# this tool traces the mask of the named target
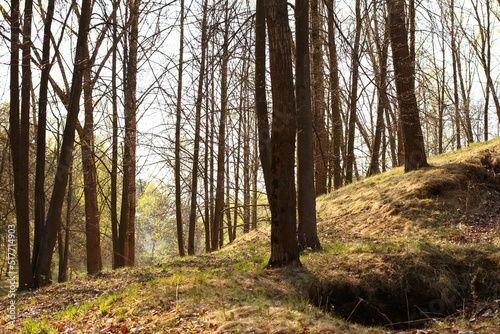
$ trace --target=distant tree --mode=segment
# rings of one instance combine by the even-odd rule
[[[406,30],[405,21],[404,0],[386,0],[388,9],[389,19],[389,27],[392,50],[396,88],[402,126],[402,132],[404,140],[405,164],[405,170],[406,172],[418,169],[427,166],[427,162],[422,131],[419,118],[419,113],[415,93],[415,80],[412,74],[411,67],[409,66],[410,56],[408,42],[408,35]]]
[[[292,36],[288,20],[287,4],[286,0],[267,1],[265,5],[269,40],[270,67],[273,105],[271,139],[271,163],[270,182],[272,186],[271,193],[268,194],[271,210],[271,255],[268,265],[270,267],[278,267],[286,265],[300,265],[299,253],[296,230],[296,204],[295,175],[294,171],[295,165],[296,114],[292,66],[292,49],[291,44]]]

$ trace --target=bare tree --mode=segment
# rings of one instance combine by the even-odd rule
[[[179,255],[184,257],[185,253],[184,248],[183,232],[182,209],[180,163],[180,135],[182,106],[182,82],[183,70],[184,38],[184,21],[185,17],[184,12],[184,0],[181,0],[180,5],[180,38],[178,74],[177,91],[176,116],[175,135],[175,146],[174,150],[175,158],[175,199],[176,211],[177,235]],[[194,253],[194,242],[195,220],[193,219],[190,223],[189,227],[188,248],[188,254],[193,255]]]
[[[203,4],[202,35],[202,48],[201,53],[200,74],[198,84],[198,88],[196,100],[195,131],[193,160],[191,194],[191,202],[189,224],[190,228],[195,226],[196,218],[197,194],[198,175],[199,153],[200,132],[201,124],[201,112],[203,96],[203,89],[206,61],[207,39],[207,11],[208,1],[205,0]],[[208,215],[205,218],[205,224],[208,224]],[[175,177],[180,177],[180,175],[175,175]],[[209,239],[205,241],[209,243]],[[205,250],[209,250],[207,246]],[[194,248],[190,250],[194,252]],[[194,245],[194,238],[193,240],[193,247]],[[188,254],[189,252],[189,245],[188,247]]]
[[[355,161],[354,150],[355,131],[357,114],[358,86],[359,73],[360,41],[362,25],[361,14],[361,8],[360,0],[356,0],[355,5],[356,29],[354,44],[352,50],[351,69],[352,71],[351,88],[349,100],[349,121],[346,163],[346,183],[352,183],[353,179],[353,169]]]
[[[321,247],[317,233],[316,214],[316,194],[314,184],[313,124],[312,120],[311,99],[311,79],[309,53],[309,0],[297,0],[295,9],[296,27],[296,90],[297,116],[297,158],[298,162],[297,171],[298,213],[298,238],[299,246],[304,249],[309,247],[314,250],[320,249]],[[315,183],[321,185],[326,193],[326,172],[323,180]],[[324,171],[324,163],[322,158],[321,163]],[[327,149],[325,144],[322,149]],[[320,117],[324,115],[317,115]],[[323,176],[316,176],[322,178]]]
[[[270,68],[272,89],[273,107],[271,138],[271,167],[270,180],[272,184],[272,191],[268,194],[271,210],[271,255],[268,265],[270,267],[278,267],[286,265],[300,265],[299,253],[296,230],[296,198],[294,169],[295,162],[296,113],[292,67],[292,48],[291,44],[292,36],[289,25],[286,0],[279,0],[265,3],[269,42]]]
[[[415,83],[414,78],[411,73],[411,69],[408,65],[410,58],[408,43],[408,36],[406,30],[405,23],[404,0],[386,0],[389,14],[389,27],[393,58],[397,95],[401,118],[405,155],[405,170],[406,172],[418,169],[427,166],[427,161],[422,132],[420,124],[418,108],[415,93]]]

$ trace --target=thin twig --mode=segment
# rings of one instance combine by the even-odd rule
[[[350,314],[348,318],[347,317],[346,321],[349,321],[350,318],[355,311],[359,305],[363,300],[362,298],[359,298],[359,300],[357,304]]]

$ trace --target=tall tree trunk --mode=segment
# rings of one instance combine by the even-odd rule
[[[271,173],[271,148],[270,129],[268,116],[266,92],[266,27],[265,4],[265,0],[256,0],[256,18],[255,27],[256,31],[255,44],[255,93],[256,113],[258,133],[259,151],[267,195],[272,194]],[[268,198],[270,204],[272,199]]]
[[[271,256],[268,263],[268,267],[278,267],[286,265],[292,265],[301,266],[296,232],[296,199],[294,167],[295,169],[295,161],[296,111],[292,67],[292,34],[289,26],[286,0],[276,0],[265,3],[267,25],[269,34],[269,48],[273,106],[271,138],[271,173],[270,180],[272,184],[272,191],[268,196],[270,200],[271,214]]]
[[[243,112],[244,119],[243,120],[245,127],[244,134],[242,138],[244,143],[243,156],[243,164],[245,167],[243,171],[243,215],[244,229],[244,233],[248,233],[250,230],[250,172],[251,174],[250,165],[250,134],[249,130],[250,126],[248,116],[246,111]]]
[[[386,0],[388,8],[390,37],[392,48],[396,88],[399,107],[400,111],[404,142],[405,156],[405,171],[407,172],[427,166],[427,162],[422,132],[420,124],[418,108],[415,93],[415,81],[411,73],[411,69],[407,65],[410,59],[407,34],[405,26],[404,0]]]
[[[217,172],[215,207],[215,209],[212,226],[212,245],[211,250],[216,251],[221,245],[223,241],[220,237],[221,228],[223,219],[222,210],[224,206],[224,165],[226,145],[225,143],[226,137],[227,99],[228,89],[227,85],[228,67],[229,54],[228,53],[229,36],[228,7],[228,0],[225,1],[225,23],[222,59],[221,80],[221,109],[218,138]]]
[[[459,103],[458,80],[456,63],[457,59],[457,50],[455,34],[455,24],[454,26],[455,19],[454,4],[454,0],[451,0],[450,7],[450,15],[451,19],[450,34],[451,45],[452,57],[453,77],[454,97],[453,101],[455,112],[455,122],[456,148],[457,150],[461,148],[461,135],[460,116]]]
[[[51,200],[47,215],[46,224],[43,235],[35,272],[35,284],[38,286],[48,285],[52,282],[51,271],[52,256],[57,238],[57,233],[61,224],[61,215],[65,192],[68,180],[68,176],[73,154],[76,123],[77,125],[80,103],[80,99],[82,88],[82,76],[88,60],[85,57],[87,45],[87,39],[91,15],[91,0],[82,0],[79,30],[78,35],[73,75],[68,113],[66,120],[66,125],[64,129],[63,138],[56,176],[55,177]]]
[[[226,214],[227,224],[227,231],[229,242],[230,244],[233,240],[232,235],[232,220],[230,206],[230,187],[228,182],[225,191],[226,189],[226,199],[227,199],[224,206],[224,210]],[[226,179],[229,183],[230,174],[230,154],[228,150],[226,152],[226,167],[225,171],[226,175]]]
[[[204,179],[204,184],[205,206],[205,213],[203,223],[204,223],[205,237],[205,252],[209,253],[211,244],[210,242],[211,232],[210,234],[211,210],[211,204],[210,200],[211,196],[209,184],[210,183],[209,174],[209,165],[211,145],[209,145],[210,133],[211,132],[209,112],[208,94],[207,93],[206,102],[206,110],[205,112],[206,116],[205,123],[205,149],[204,172],[205,170]],[[208,89],[205,90],[208,92]],[[208,87],[208,81],[207,84]]]
[[[54,11],[54,0],[50,0],[47,9],[44,26],[44,31],[42,57],[41,67],[42,69],[40,85],[38,116],[37,141],[36,171],[35,180],[35,212],[34,233],[33,246],[32,271],[34,272],[36,265],[36,260],[38,256],[42,232],[45,225],[45,204],[46,206],[45,185],[46,135],[46,127],[48,95],[48,85],[50,70],[52,65],[50,62],[50,46],[51,28]]]
[[[29,122],[31,102],[31,36],[32,14],[32,0],[27,0],[25,3],[23,29],[22,54],[21,114],[19,122],[19,96],[18,75],[19,71],[12,68],[19,65],[19,15],[20,11],[18,2],[12,1],[12,43],[16,43],[15,47],[11,43],[12,50],[11,63],[11,89],[15,89],[11,96],[11,119],[11,143],[18,141],[12,147],[13,166],[14,170],[17,228],[18,263],[19,273],[19,290],[24,290],[33,287],[32,267],[30,260],[30,229],[29,216],[30,212],[29,201],[29,166],[30,126]],[[15,83],[17,87],[12,87]]]
[[[236,160],[234,166],[235,171],[234,172],[235,176],[234,199],[234,231],[236,231],[236,227],[238,224],[239,200],[239,189],[240,185],[239,184],[240,172],[241,150],[241,139],[243,135],[242,125],[243,123],[241,117],[243,114],[243,108],[244,98],[242,93],[243,89],[242,87],[240,91],[239,112],[240,118],[238,124],[238,137],[236,147],[237,153]],[[236,236],[235,232],[234,235],[231,229],[228,234],[231,242],[233,241]],[[243,168],[248,168],[247,166],[243,165]]]
[[[315,251],[321,248],[317,233],[316,214],[316,205],[314,179],[313,126],[311,104],[311,79],[309,53],[309,0],[297,0],[295,13],[296,25],[296,81],[297,133],[297,159],[298,163],[297,170],[298,212],[298,242],[300,248],[305,249],[309,247]],[[325,186],[322,190],[326,192],[326,174],[324,179],[316,182],[317,187],[321,187]],[[322,158],[320,164],[324,167]],[[327,146],[322,146],[325,151]],[[314,16],[320,13],[313,13]],[[313,44],[313,48],[317,47]]]
[[[464,117],[462,119],[467,139],[467,144],[474,142],[473,138],[471,122],[470,117],[470,103],[469,94],[467,94],[465,86],[465,82],[463,78],[461,64],[460,53],[459,46],[456,51],[455,61],[456,61],[457,70],[462,100],[462,109]]]
[[[175,176],[175,202],[176,212],[177,232],[178,250],[180,256],[185,256],[183,235],[182,202],[181,195],[182,191],[181,184],[181,173],[180,166],[181,162],[180,151],[180,133],[182,109],[182,88],[183,64],[184,42],[184,0],[181,0],[180,5],[180,38],[178,74],[177,91],[176,116],[175,141]],[[193,256],[195,249],[195,232],[195,219],[194,218],[192,223],[190,220],[188,242],[188,254]],[[198,181],[194,181],[196,186]],[[197,156],[200,153],[196,152]]]
[[[66,224],[64,229],[65,235],[64,242],[62,236],[63,230],[62,225],[59,232],[58,242],[59,248],[59,257],[58,280],[59,283],[68,281],[68,265],[69,243],[69,227],[71,223],[72,200],[73,194],[73,180],[72,167],[70,167],[68,185],[68,189],[66,203]]]
[[[314,119],[315,140],[314,151],[315,181],[316,181],[315,192],[317,196],[321,195],[326,193],[326,183],[327,175],[326,171],[327,151],[327,134],[325,120],[324,72],[323,57],[323,45],[321,33],[322,29],[322,1],[318,0],[310,0],[311,12],[311,36],[312,58],[311,81],[314,88],[310,93],[312,100]],[[307,40],[307,44],[303,45],[309,51],[309,44]],[[297,46],[298,52],[306,52]],[[309,0],[306,5],[309,6]]]
[[[130,0],[130,23],[129,46],[129,50],[127,70],[128,71],[127,78],[128,82],[127,87],[128,92],[125,99],[126,110],[125,131],[125,142],[129,142],[129,153],[124,155],[130,157],[129,166],[129,177],[130,177],[128,198],[129,204],[128,217],[127,248],[128,252],[125,264],[127,266],[135,266],[135,238],[136,188],[135,184],[136,170],[136,153],[137,131],[137,122],[136,118],[137,108],[137,101],[136,97],[138,61],[139,13],[139,9],[141,4],[141,0]]]
[[[257,228],[257,222],[258,190],[259,192],[258,185],[258,170],[259,166],[258,159],[258,141],[254,138],[254,144],[252,164],[253,167],[252,170],[252,212],[251,229],[253,230]],[[236,229],[234,232],[236,236]]]
[[[416,15],[415,0],[408,0],[409,28],[408,26],[409,36],[409,40],[410,66],[412,73],[412,75],[415,79],[416,75],[416,51],[415,47],[416,43]]]
[[[84,71],[83,78],[84,100],[85,123],[81,135],[82,163],[82,168],[84,180],[85,214],[86,230],[87,274],[94,274],[102,271],[102,262],[100,240],[100,230],[99,226],[100,218],[97,195],[97,174],[95,162],[94,133],[94,123],[93,114],[94,110],[93,101],[91,71],[91,67],[87,66]],[[86,58],[89,59],[89,52],[87,48]]]
[[[207,0],[205,0],[203,6],[202,33],[202,45],[201,56],[200,73],[198,85],[198,89],[196,103],[195,128],[194,148],[193,159],[191,195],[190,217],[189,218],[190,234],[193,233],[193,243],[191,244],[190,236],[188,239],[189,242],[188,247],[188,254],[194,254],[194,233],[196,221],[197,192],[198,184],[199,151],[201,120],[201,113],[203,93],[203,85],[204,81],[207,43]],[[180,178],[180,174],[175,176]],[[178,239],[183,237],[178,235]]]
[[[113,43],[112,66],[112,138],[111,183],[111,202],[110,206],[111,212],[112,237],[113,255],[113,269],[117,268],[120,262],[120,256],[118,233],[118,211],[117,206],[118,202],[117,189],[118,161],[118,101],[117,78],[118,74],[117,69],[117,48],[118,44],[117,27],[117,19],[115,14],[112,21],[113,27]]]
[[[352,183],[353,179],[353,168],[355,159],[354,152],[355,129],[356,125],[357,111],[358,87],[359,69],[359,60],[360,56],[359,52],[362,23],[361,18],[360,0],[356,0],[355,4],[356,22],[356,30],[354,44],[352,52],[352,76],[350,97],[349,126],[346,168],[346,183]]]
[[[330,79],[331,103],[332,113],[331,111],[333,139],[332,147],[333,179],[333,185],[334,189],[340,188],[342,183],[341,151],[343,133],[341,115],[340,90],[338,71],[337,48],[336,49],[334,19],[333,4],[333,0],[327,1],[328,7],[328,44],[330,56]]]
[[[135,199],[136,191],[135,184],[136,162],[136,116],[137,104],[136,97],[137,75],[138,28],[138,21],[140,0],[130,0],[127,5],[130,13],[129,23],[130,27],[130,31],[126,39],[129,44],[125,48],[128,53],[124,60],[125,65],[124,74],[124,109],[125,127],[123,169],[122,200],[119,229],[119,250],[120,250],[118,267],[125,266],[134,266],[135,258]]]
[[[388,28],[386,23],[385,27],[384,40],[380,43],[380,38],[378,32],[378,23],[374,22],[375,29],[378,59],[378,66],[373,67],[378,67],[377,97],[378,102],[375,135],[373,142],[371,159],[367,174],[369,176],[380,173],[379,160],[379,156],[382,133],[384,130],[384,118],[385,102],[384,95],[386,94],[387,86],[386,82],[387,72],[388,46],[389,43]]]

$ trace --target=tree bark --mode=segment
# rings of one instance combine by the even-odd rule
[[[296,79],[297,131],[297,159],[298,163],[297,170],[298,212],[298,242],[301,249],[311,248],[318,251],[321,247],[317,233],[316,214],[316,194],[314,184],[314,177],[313,128],[311,104],[311,79],[309,53],[309,0],[297,0],[295,12],[296,26]],[[323,180],[318,180],[319,174],[316,168],[317,174],[316,186],[325,187],[322,190],[326,192],[326,172]],[[322,158],[320,164],[324,167]],[[326,149],[326,145],[322,148]]]
[[[23,52],[22,71],[23,77],[21,118],[19,112],[20,103],[19,98],[19,60],[20,10],[19,1],[13,0],[11,4],[11,36],[10,81],[10,105],[9,132],[14,180],[14,192],[17,226],[17,256],[19,272],[19,278],[18,287],[20,291],[31,288],[33,284],[32,269],[30,262],[30,241],[29,218],[29,181],[28,177],[29,155],[29,87],[31,83],[30,56],[29,51],[32,44],[26,36],[31,36],[31,3],[26,2],[25,23],[25,33],[28,28],[30,33],[23,38]],[[25,86],[27,82],[28,96],[26,96]]]
[[[296,114],[292,67],[292,36],[289,26],[286,0],[276,0],[265,3],[267,25],[269,34],[269,48],[273,106],[271,138],[271,172],[270,178],[273,190],[268,196],[270,200],[271,214],[271,256],[268,263],[268,267],[278,267],[288,265],[301,266],[296,231],[296,198],[294,169],[295,163]]]
[[[45,202],[46,198],[45,193],[45,182],[46,138],[46,127],[48,95],[48,85],[50,70],[52,65],[50,62],[50,46],[51,28],[54,11],[54,0],[50,0],[48,4],[44,25],[43,49],[42,50],[41,75],[39,99],[37,137],[36,173],[35,178],[35,212],[34,233],[33,246],[32,271],[34,271],[36,266],[36,260],[40,245],[41,234],[45,225]]]
[[[228,66],[229,55],[228,52],[229,37],[228,6],[228,1],[226,0],[225,5],[225,21],[224,36],[222,56],[221,83],[221,107],[219,124],[218,143],[216,192],[215,205],[215,209],[212,226],[212,245],[211,250],[215,251],[222,246],[223,240],[220,235],[223,219],[222,211],[224,206],[224,177],[226,141],[227,96],[228,90],[227,84]]]
[[[113,43],[112,66],[112,138],[111,181],[111,202],[110,206],[111,212],[112,237],[113,253],[113,269],[117,268],[120,261],[120,256],[118,233],[118,211],[117,206],[118,202],[117,189],[118,161],[118,102],[117,79],[118,74],[117,69],[117,48],[118,44],[117,27],[117,20],[115,15],[112,22],[113,26]]]
[[[333,0],[327,1],[328,7],[328,44],[330,56],[330,79],[331,101],[331,119],[333,136],[332,151],[333,185],[334,189],[340,188],[342,184],[341,150],[343,134],[341,114],[340,89],[338,72],[338,66],[337,51],[335,39],[335,32],[333,6]]]
[[[410,59],[407,34],[405,26],[404,4],[404,0],[386,0],[388,8],[390,37],[392,49],[397,95],[401,118],[402,131],[404,140],[405,160],[405,172],[407,172],[427,166],[427,161],[422,132],[420,124],[418,108],[415,93],[415,82],[412,76],[411,68],[407,66]]]
[[[380,43],[380,38],[378,34],[378,29],[377,22],[374,22],[375,28],[376,39],[378,59],[378,66],[374,66],[374,68],[378,68],[377,79],[377,98],[378,102],[375,135],[373,140],[372,153],[370,163],[367,174],[369,176],[381,173],[380,172],[379,161],[379,156],[382,133],[384,130],[384,118],[385,102],[384,95],[386,94],[387,86],[386,82],[387,74],[388,45],[389,43],[388,28],[386,23],[385,27],[384,40]]]
[[[355,129],[356,125],[357,111],[358,87],[359,67],[359,54],[361,31],[362,26],[361,15],[360,0],[356,0],[355,4],[356,22],[356,30],[351,62],[352,66],[352,77],[350,97],[349,125],[346,169],[346,184],[352,183],[353,179],[353,168],[355,160],[354,151]]]
[[[189,223],[191,233],[193,233],[193,239],[191,245],[191,235],[188,239],[189,242],[188,247],[188,254],[194,254],[194,232],[196,221],[197,190],[198,186],[198,176],[200,133],[201,123],[201,113],[203,94],[203,87],[205,72],[206,61],[207,39],[207,0],[205,0],[203,6],[202,33],[202,45],[201,54],[200,73],[198,85],[198,89],[196,103],[195,128],[194,148],[193,159],[191,194],[191,201]],[[205,217],[206,223],[207,224],[208,217]],[[176,175],[176,177],[180,177],[180,175]]]
[[[136,153],[137,131],[137,122],[136,118],[137,108],[137,97],[136,99],[138,61],[139,13],[139,9],[141,4],[141,0],[130,0],[130,23],[129,46],[129,50],[127,70],[128,71],[127,78],[128,81],[127,88],[128,93],[125,98],[126,111],[125,130],[125,142],[129,142],[129,153],[124,155],[130,158],[129,165],[129,177],[130,177],[128,198],[129,204],[128,217],[127,247],[128,253],[126,259],[125,265],[131,267],[135,265],[135,239],[136,187],[135,183],[136,173]]]
[[[315,192],[317,196],[321,195],[326,193],[326,185],[327,175],[326,171],[327,151],[327,134],[324,114],[325,110],[324,81],[323,46],[321,33],[322,27],[322,13],[321,9],[322,1],[318,0],[310,0],[311,12],[311,36],[312,58],[311,81],[314,88],[309,94],[312,95],[312,102],[314,117],[313,122],[313,126],[315,133],[314,157],[315,175]],[[297,46],[296,50],[304,52]],[[305,47],[309,48],[309,42]]]
[[[174,169],[175,185],[175,200],[176,214],[177,232],[178,250],[180,256],[185,256],[183,233],[182,206],[181,191],[182,193],[181,182],[181,175],[180,166],[181,162],[180,151],[180,133],[182,109],[182,88],[183,64],[184,42],[184,0],[180,0],[180,38],[178,74],[177,91],[176,116],[175,137],[175,165]],[[193,219],[193,223],[189,225],[188,248],[188,255],[194,255],[194,246],[195,219]],[[196,186],[198,182],[193,181]]]
[[[270,129],[268,116],[266,90],[266,27],[265,4],[265,0],[256,0],[256,20],[255,25],[256,29],[255,46],[255,96],[257,125],[258,131],[259,152],[264,178],[267,195],[272,193],[271,174],[271,150]],[[272,201],[268,198],[269,203]]]
[[[459,105],[458,81],[456,64],[457,58],[457,50],[455,34],[455,28],[454,21],[455,17],[454,6],[454,0],[451,0],[450,7],[450,15],[451,19],[450,34],[452,57],[453,77],[454,97],[453,101],[455,112],[455,124],[456,148],[457,150],[461,148],[461,127],[460,125],[461,121]]]
[[[84,100],[85,123],[81,135],[82,163],[82,167],[84,182],[85,213],[87,264],[87,274],[96,274],[102,270],[102,262],[100,240],[100,230],[99,226],[100,218],[97,195],[97,174],[95,162],[94,133],[94,126],[93,111],[94,113],[91,72],[91,67],[87,66],[84,71],[83,78]],[[86,59],[89,59],[89,51],[87,47],[86,54]]]
[[[62,234],[63,230],[61,225],[59,233],[58,243],[59,247],[59,257],[58,280],[59,283],[68,281],[68,265],[69,243],[69,227],[71,223],[71,219],[72,203],[73,192],[72,167],[70,167],[69,177],[68,184],[68,189],[66,203],[66,220],[64,243],[63,241]]]

